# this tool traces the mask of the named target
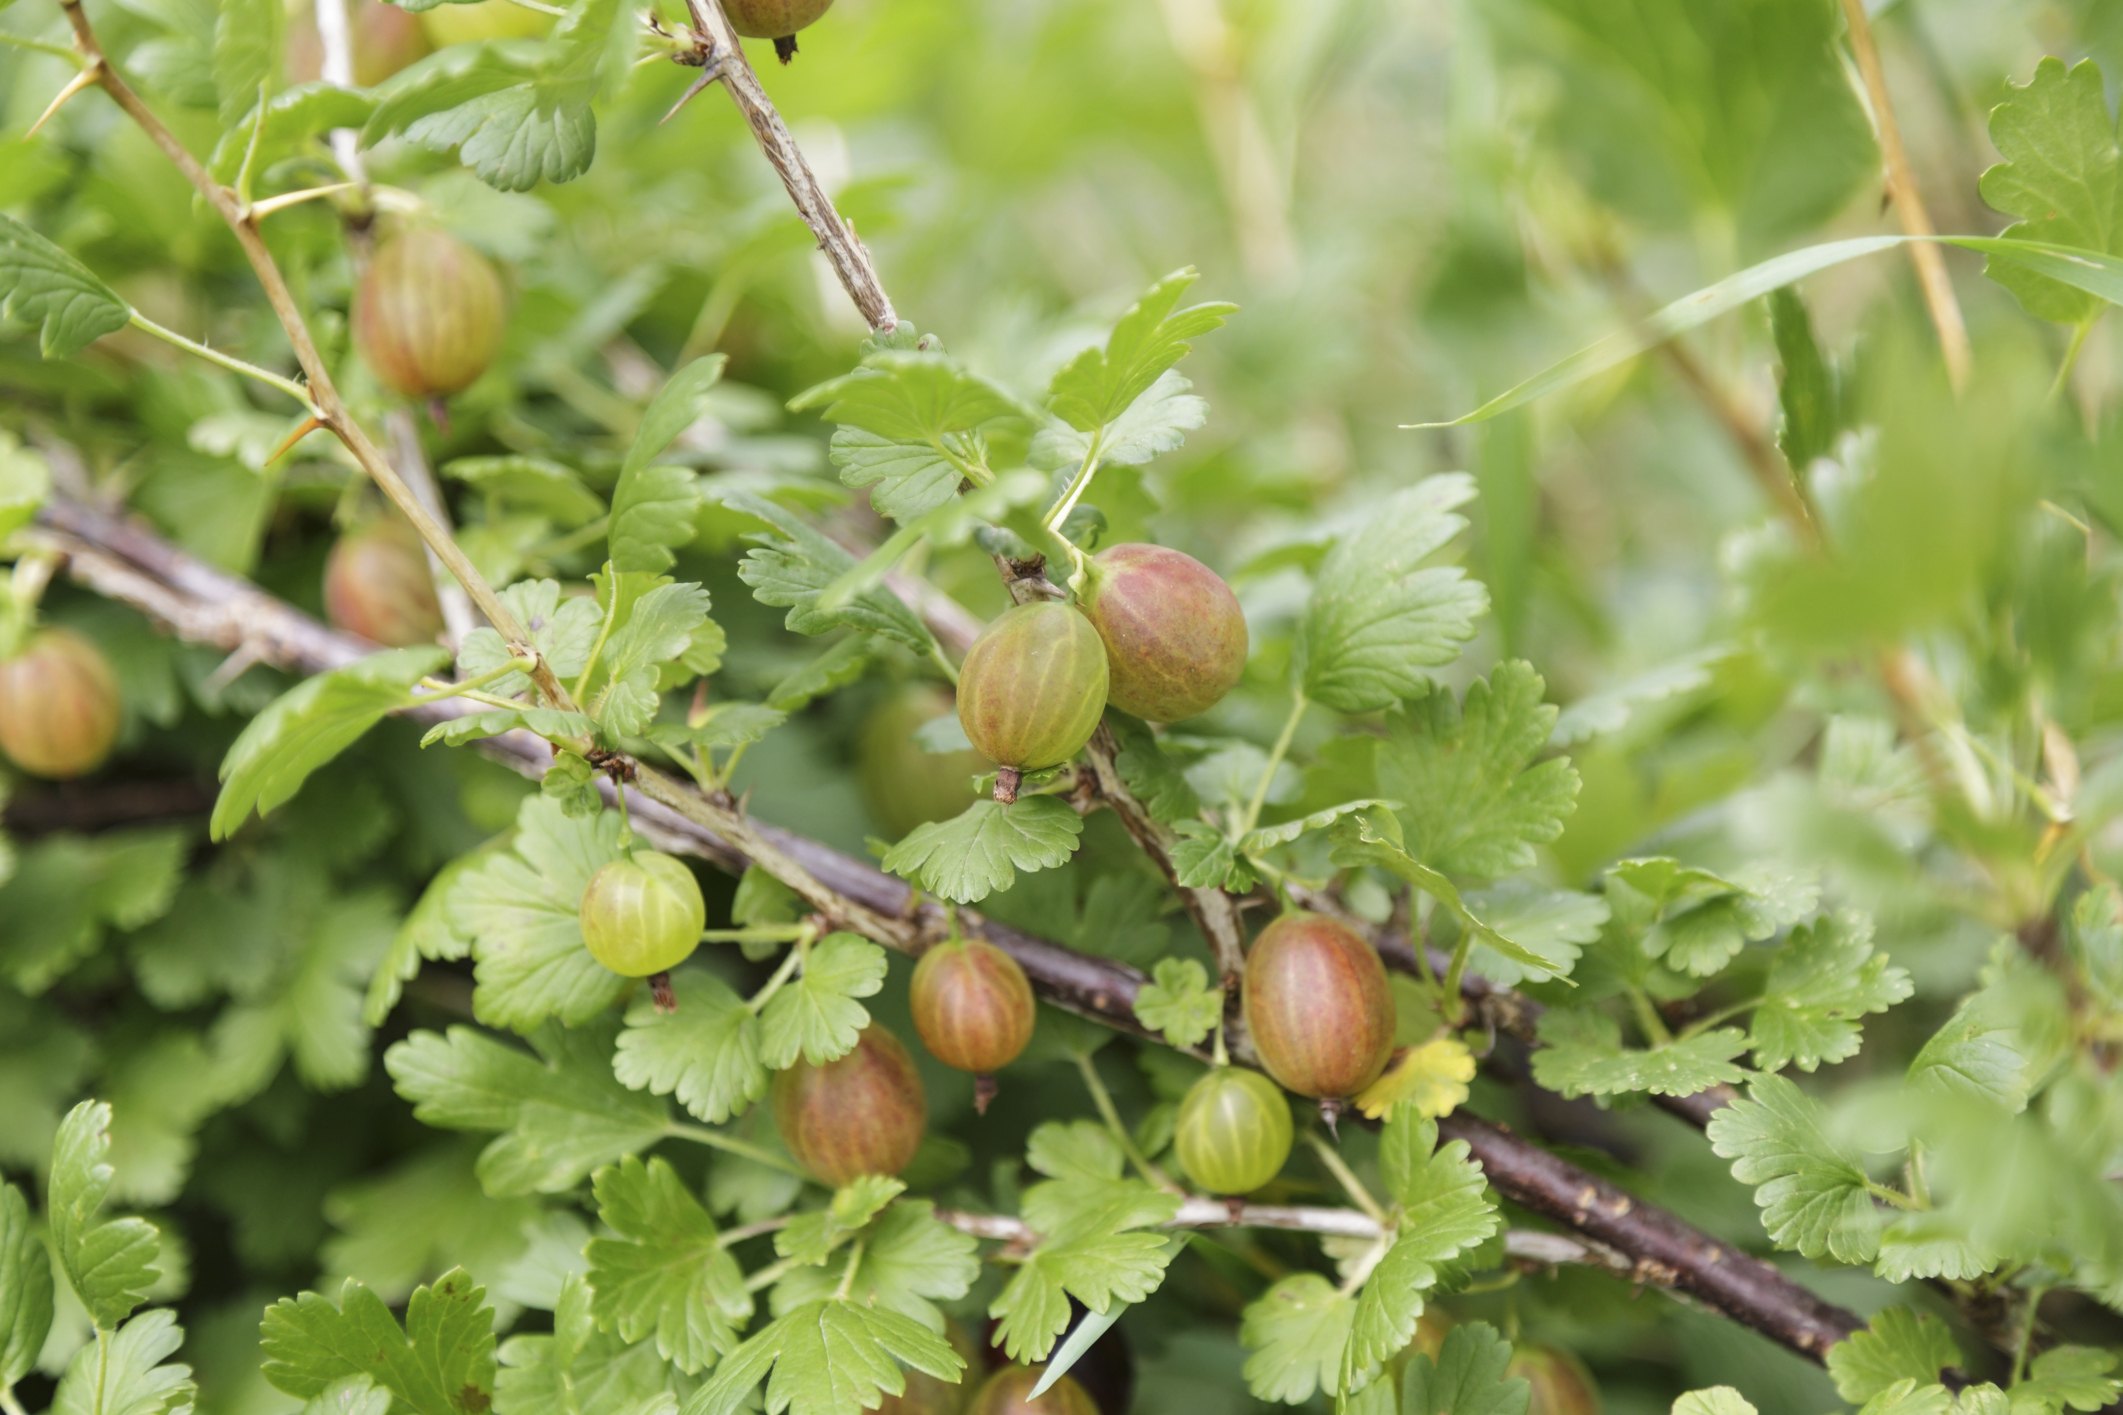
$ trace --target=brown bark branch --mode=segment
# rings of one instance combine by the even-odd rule
[[[1818,1361],[1827,1346],[1861,1325],[1857,1317],[1823,1301],[1767,1265],[1493,1124],[1463,1113],[1441,1123],[1443,1134],[1466,1140],[1499,1193],[1627,1261],[1632,1279],[1686,1294]],[[249,584],[197,561],[143,528],[64,497],[54,497],[38,515],[39,539],[65,554],[68,574],[95,592],[133,606],[188,640],[247,652],[284,671],[314,674],[361,658],[365,648]],[[694,855],[734,873],[758,863],[777,875],[789,868],[808,882],[806,898],[832,922],[856,928],[895,950],[917,954],[949,930],[945,913],[899,880],[828,847],[697,798],[682,810],[652,799],[632,806],[632,822],[662,848]],[[1045,1000],[1117,1030],[1148,1038],[1132,1007],[1145,977],[1127,965],[1086,955],[961,909],[958,923],[1015,956]],[[481,750],[526,775],[541,775],[551,762],[551,747],[541,739],[518,733],[480,743]],[[423,706],[408,716],[432,722],[478,709],[453,700]]]

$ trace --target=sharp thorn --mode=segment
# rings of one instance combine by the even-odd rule
[[[23,136],[23,141],[28,141],[76,95],[97,82],[98,66],[92,63],[67,82]]]
[[[721,62],[718,58],[710,60],[699,75],[659,121],[659,125],[667,123],[698,95],[720,78]]]
[[[276,462],[311,432],[322,429],[325,425],[319,417],[312,415],[304,420],[290,435],[281,442],[266,460],[264,465],[269,467]]]

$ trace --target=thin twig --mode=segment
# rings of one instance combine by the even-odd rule
[[[1905,233],[1920,239],[1937,234],[1925,205],[1902,136],[1864,0],[1841,0],[1852,52],[1867,96],[1886,169],[1888,195]],[[1971,366],[1971,350],[1966,326],[1939,246],[1931,240],[1917,239],[1907,246],[1930,316],[1936,329],[1951,383],[1956,393],[1965,389]]]
[[[801,217],[811,229],[834,272],[866,321],[874,330],[890,330],[899,320],[865,247],[829,198],[757,77],[717,0],[686,0],[692,26],[706,48],[701,60],[716,65],[715,75],[750,128],[761,151],[779,175]]]

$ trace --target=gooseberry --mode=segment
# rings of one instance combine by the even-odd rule
[[[1243,675],[1249,643],[1247,626],[1238,602],[1228,585],[1204,564],[1178,551],[1150,544],[1132,543],[1113,546],[1093,558],[1083,609],[1104,642],[1110,667],[1110,704],[1149,722],[1171,722],[1193,717],[1218,703]]]
[[[1076,755],[1095,732],[1107,701],[1108,672],[1106,651],[1090,621],[1074,608],[1058,601],[1035,601],[1007,610],[975,641],[962,666],[956,701],[961,724],[976,751],[1005,769],[996,786],[996,800],[1014,801],[1019,774],[1059,765]]]
[[[118,682],[108,659],[93,642],[67,629],[51,628],[36,632],[15,656],[0,663],[0,750],[24,772],[49,779],[69,779],[90,773],[106,760],[116,740],[122,720]]]
[[[723,0],[724,11],[735,33],[743,37],[774,40],[777,58],[785,64],[798,52],[794,35],[820,18],[831,8],[834,0]]]
[[[1084,1388],[1071,1376],[1065,1375],[1036,1400],[1030,1394],[1045,1372],[1044,1365],[1009,1367],[995,1373],[979,1388],[965,1415],[1099,1415],[1098,1408]]]
[[[968,782],[987,768],[984,758],[969,748],[943,753],[925,752],[912,740],[917,729],[953,710],[950,696],[934,684],[910,684],[889,694],[863,721],[856,742],[856,780],[873,820],[890,838],[897,839],[922,824],[955,816],[970,803]]]
[[[592,956],[607,969],[627,977],[648,977],[669,971],[690,956],[698,946],[706,922],[705,905],[697,879],[682,861],[656,851],[638,851],[606,863],[592,877],[580,903],[581,932]]]
[[[1174,1146],[1180,1166],[1195,1186],[1210,1193],[1234,1195],[1249,1193],[1274,1179],[1287,1160],[1293,1146],[1294,1129],[1287,1100],[1275,1084],[1257,1072],[1235,1067],[1217,1067],[1196,1081],[1182,1100],[1175,1127]]]
[[[336,627],[392,648],[434,642],[444,626],[431,569],[416,532],[405,521],[391,516],[349,530],[338,539],[327,557],[323,588],[326,616]]]
[[[1375,948],[1346,925],[1319,914],[1293,913],[1281,917],[1261,932],[1247,956],[1244,974],[1244,1018],[1265,1070],[1282,1086],[1301,1095],[1324,1099],[1351,1096],[1380,1076],[1391,1054],[1395,1027],[1395,1009],[1386,973]]]
[[[862,1031],[853,1050],[836,1060],[818,1066],[803,1060],[776,1075],[772,1088],[773,1112],[780,1137],[800,1166],[821,1182],[837,1188],[865,1174],[897,1175],[912,1160],[926,1128],[926,1100],[920,1077],[906,1048],[890,1032],[873,1022]]]
[[[961,938],[935,945],[922,955],[911,980],[910,1001],[915,1028],[929,1051],[947,1066],[979,1076],[975,1109],[984,1112],[995,1091],[991,1074],[1015,1060],[1029,1043],[1035,1023],[1036,1002],[1024,970],[1008,953],[986,940]]]
[[[1506,1376],[1524,1379],[1532,1386],[1528,1415],[1597,1415],[1601,1408],[1596,1386],[1586,1368],[1571,1354],[1556,1348],[1538,1345],[1525,1345],[1517,1348],[1507,1369]]]
[[[384,241],[375,251],[357,289],[352,313],[354,338],[361,355],[384,384],[406,397],[437,398],[462,390],[488,369],[501,345],[507,301],[499,272],[483,255],[455,237],[433,228],[412,228]]]

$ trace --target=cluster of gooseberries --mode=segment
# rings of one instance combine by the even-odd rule
[[[957,704],[961,724],[974,748],[1000,768],[994,794],[999,802],[1014,802],[1023,774],[1061,765],[1075,756],[1093,735],[1108,704],[1153,723],[1180,721],[1208,710],[1235,686],[1245,667],[1249,634],[1238,601],[1224,581],[1200,562],[1178,551],[1147,544],[1121,544],[1103,551],[1089,562],[1081,606],[1042,600],[1017,606],[1000,616],[974,643],[961,667]]]

